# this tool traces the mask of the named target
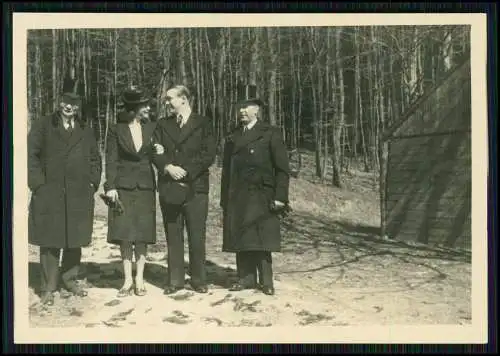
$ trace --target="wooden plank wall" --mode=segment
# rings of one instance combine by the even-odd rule
[[[389,237],[401,240],[432,244],[443,244],[449,247],[470,249],[471,245],[471,137],[470,66],[465,65],[437,89],[434,95],[428,98],[392,136],[388,143],[388,156],[385,195],[385,219],[386,233]]]
[[[386,188],[387,234],[401,240],[432,244],[444,244],[449,247],[470,248],[471,238],[470,214],[471,206],[471,146],[470,133],[466,132],[439,136],[424,136],[398,139],[391,142],[389,146],[389,157]]]

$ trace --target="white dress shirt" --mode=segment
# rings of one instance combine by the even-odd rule
[[[140,123],[135,120],[133,120],[129,125],[130,130],[134,144],[136,151],[139,151],[142,146],[142,128]]]
[[[180,128],[181,128],[185,125],[189,118],[191,114],[191,109],[189,108],[187,108],[181,112],[178,113],[177,118],[177,123],[178,123]]]
[[[66,130],[68,130],[68,129],[71,124],[71,128],[73,129],[74,127],[74,120],[72,119],[69,120],[63,119],[63,125]]]
[[[257,120],[255,120],[251,122],[244,126],[244,127],[243,131],[245,132],[253,128],[253,127],[257,122]]]

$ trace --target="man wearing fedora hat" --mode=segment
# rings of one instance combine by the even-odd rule
[[[238,273],[238,281],[229,289],[235,291],[258,287],[256,275],[259,275],[261,290],[266,294],[271,295],[275,294],[272,269],[272,252],[279,252],[281,248],[280,223],[277,212],[288,205],[289,169],[288,154],[279,129],[261,121],[261,116],[264,103],[255,96],[255,86],[246,87],[246,98],[236,103],[240,124],[227,138],[224,150],[220,204],[223,210],[223,252],[236,252],[236,261]]]
[[[216,154],[216,144],[212,129],[212,123],[208,118],[193,112],[191,108],[191,93],[185,86],[177,85],[166,91],[166,110],[173,115],[158,121],[155,140],[164,147],[164,154],[155,156],[154,161],[158,171],[158,186],[159,196],[167,240],[168,256],[168,279],[164,294],[172,294],[184,287],[184,240],[183,235],[185,222],[189,246],[189,265],[190,283],[194,290],[201,293],[207,293],[207,283],[205,267],[206,249],[205,250],[206,223],[208,213],[209,167],[214,163]]]
[[[52,114],[34,121],[28,136],[28,184],[31,191],[31,198],[29,214],[29,243],[40,247],[41,288],[41,303],[52,305],[54,301],[54,293],[61,282],[65,289],[80,297],[86,296],[87,292],[77,283],[81,258],[81,248],[90,244],[93,226],[94,206],[94,196],[99,186],[101,178],[101,159],[93,130],[79,118],[80,97],[72,92],[63,92],[58,109]],[[62,250],[62,263],[59,269],[60,251]]]

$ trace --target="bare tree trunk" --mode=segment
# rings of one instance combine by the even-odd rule
[[[90,52],[90,45],[88,39],[88,31],[83,29],[84,33],[83,54],[83,69],[84,91],[84,97],[86,105],[89,101],[90,97],[88,82],[88,69],[87,61],[91,59]]]
[[[354,35],[355,57],[355,67],[354,71],[355,79],[354,78],[355,83],[354,118],[354,133],[353,156],[357,164],[358,158],[358,150],[357,152],[359,141],[359,128],[358,123],[362,122],[361,121],[360,114],[360,86],[360,57],[359,40],[358,35],[359,27],[356,26],[354,29]]]
[[[371,77],[373,84],[373,102],[372,111],[376,120],[374,125],[373,130],[374,131],[372,135],[373,139],[372,143],[373,155],[373,159],[375,163],[375,167],[380,168],[379,159],[379,146],[378,148],[380,133],[380,125],[381,115],[380,111],[381,107],[380,101],[381,97],[381,92],[382,88],[379,87],[379,70],[380,70],[378,50],[373,54],[373,60],[374,64],[369,66],[372,68],[373,77],[372,75]],[[370,34],[372,43],[376,43],[376,38],[373,26],[370,26]]]
[[[53,106],[53,110],[57,109],[58,103],[58,98],[59,96],[58,90],[57,61],[58,57],[57,52],[57,31],[56,29],[52,29],[52,90]]]
[[[117,100],[118,96],[117,91],[117,69],[118,71],[117,60],[118,40],[119,38],[118,31],[116,28],[114,31],[114,48],[114,72],[113,89],[113,93],[115,98],[114,102],[113,113],[115,114],[114,121],[116,120],[117,108]],[[107,136],[107,131],[106,133],[106,138]]]
[[[179,29],[178,30],[179,36],[178,57],[177,56],[178,64],[178,72],[180,76],[179,80],[180,80],[182,84],[186,85],[187,83],[187,76],[184,58],[185,58],[185,29],[181,28]]]
[[[212,86],[211,107],[212,116],[216,115],[217,105],[216,101],[217,95],[217,89],[214,71],[216,66],[214,59],[214,55],[211,47],[208,35],[208,31],[205,27],[205,36],[207,48],[208,49],[211,66],[211,70],[208,72],[210,73]]]
[[[136,76],[135,74],[135,80],[138,85],[141,86],[143,85],[143,79],[141,76],[142,71],[141,68],[141,53],[139,45],[139,33],[140,29],[131,29],[133,32],[134,42],[135,64],[136,68],[135,69]]]
[[[298,90],[297,86],[298,82],[298,73],[297,67],[295,64],[295,54],[294,47],[295,43],[293,39],[293,35],[294,29],[290,27],[289,41],[290,63],[290,78],[292,78],[292,89],[291,98],[292,96],[291,105],[292,105],[291,112],[292,135],[291,144],[293,149],[298,148],[298,141],[297,124],[298,120],[297,109],[297,102]]]
[[[100,80],[100,76],[99,61],[97,61],[97,78],[96,93],[97,113],[97,117],[99,136],[99,147],[101,148],[101,152],[104,157],[106,147],[105,142],[105,134],[103,131],[101,116],[100,105],[100,89],[99,91],[100,85],[99,86]]]
[[[75,59],[75,31],[76,30],[73,29],[69,30],[71,35],[70,46],[70,57],[69,55],[70,63],[70,78],[74,81],[76,80],[76,76]]]
[[[189,55],[190,59],[191,79],[191,82],[196,83],[196,88],[199,88],[195,69],[196,68],[195,64],[194,55],[194,50],[193,46],[194,40],[193,32],[197,30],[198,29],[191,28],[187,30],[188,32]],[[197,109],[198,111],[200,108],[198,104]],[[199,97],[199,95],[196,96]]]
[[[36,101],[35,109],[36,107],[36,113],[35,117],[38,119],[43,115],[44,111],[43,105],[42,82],[42,73],[41,50],[39,38],[37,37],[36,41],[35,50],[35,64],[36,76],[35,74],[36,82],[35,90],[36,94],[36,98],[35,103]]]
[[[217,132],[217,142],[219,142],[222,136],[223,132],[223,125],[225,113],[224,112],[224,74],[225,70],[226,50],[226,42],[227,30],[221,27],[219,35],[218,52],[217,75],[217,95],[216,99],[217,105],[217,113],[214,113],[214,123],[217,119],[218,123]]]
[[[203,108],[202,112],[205,116],[207,106],[206,91],[205,77],[206,59],[203,50],[201,36],[202,36],[201,31],[203,30],[199,29],[198,31],[199,39],[199,52],[202,56],[203,60],[202,59],[202,63],[204,63],[204,67],[202,71],[200,68],[201,90],[203,94],[201,100],[201,104]]]
[[[104,148],[104,152],[108,151],[107,150],[107,145],[109,128],[112,122],[111,111],[110,99],[111,95],[110,85],[109,81],[106,81],[106,85],[108,86],[106,98],[106,104],[105,125],[105,133]]]
[[[260,69],[260,60],[261,55],[260,54],[261,36],[262,28],[251,28],[250,31],[253,32],[254,38],[253,46],[252,47],[251,58],[248,76],[248,84],[253,85],[257,85],[257,80],[258,75],[257,74]],[[257,92],[261,93],[262,89],[263,88],[259,87]]]
[[[387,233],[387,225],[386,202],[386,179],[387,175],[388,153],[388,141],[383,141],[380,145],[381,149],[380,154],[380,170],[379,185],[380,207],[381,231],[381,237],[386,237]]]
[[[202,87],[201,78],[202,76],[200,72],[200,60],[201,62],[199,47],[200,46],[199,42],[199,33],[200,29],[193,29],[194,33],[195,42],[194,46],[195,50],[195,65],[192,66],[197,69],[195,71],[196,75],[196,79],[197,87],[198,87],[200,91],[198,96],[197,97],[197,106],[199,111],[204,115],[204,107],[202,103],[202,98],[204,94]]]
[[[299,56],[297,60],[297,79],[298,93],[298,97],[297,130],[297,147],[300,147],[301,143],[302,116],[303,98],[303,90],[301,76],[301,58],[300,56],[302,52],[302,36],[299,36],[299,45],[298,52]]]
[[[342,63],[338,61],[336,66],[339,91],[339,96],[338,113],[334,116],[333,129],[333,143],[332,166],[333,171],[332,178],[332,184],[337,187],[342,188],[340,166],[341,143],[342,133],[344,125],[344,84]],[[336,41],[335,48],[336,58],[341,58],[341,42],[342,28],[337,26],[336,31]]]
[[[378,74],[377,92],[379,96],[379,121],[378,119],[379,126],[377,142],[379,167],[379,192],[380,202],[381,224],[381,236],[385,238],[386,232],[386,182],[388,154],[388,143],[383,138],[385,130],[385,117],[384,88],[384,59],[385,57],[379,47],[379,49],[376,54],[378,62],[379,76]],[[371,36],[375,37],[373,31]]]
[[[358,70],[355,74],[356,76],[356,80],[359,84],[357,88],[358,90],[357,95],[358,99],[359,111],[359,126],[360,132],[361,146],[363,157],[364,172],[369,172],[370,169],[368,161],[368,152],[366,136],[365,131],[366,122],[367,120],[364,114],[365,113],[363,103],[363,95],[361,77],[360,56],[357,56],[357,62]],[[365,42],[361,40],[358,43],[357,49],[359,54],[361,53],[361,44]],[[362,27],[358,27],[358,31],[362,31]]]
[[[277,76],[276,67],[277,57],[275,47],[276,38],[275,29],[271,27],[267,27],[267,34],[269,53],[270,63],[264,68],[270,68],[266,76],[269,80],[269,84],[268,107],[269,123],[274,126],[277,124],[276,101],[277,90],[276,89]]]
[[[450,31],[447,31],[446,36],[445,34],[444,42],[442,46],[442,53],[441,55],[443,59],[444,69],[446,73],[452,66],[453,61],[453,57],[452,36]]]
[[[329,154],[328,135],[328,129],[327,118],[325,112],[325,108],[324,101],[325,103],[324,86],[324,74],[321,69],[319,65],[316,66],[317,72],[317,77],[318,99],[317,105],[319,106],[319,120],[321,129],[320,133],[322,137],[322,150],[323,154],[321,166],[321,180],[323,184],[327,176],[328,171],[328,158]]]

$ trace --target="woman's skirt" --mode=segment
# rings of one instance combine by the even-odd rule
[[[124,241],[151,244],[156,244],[156,195],[154,190],[142,190],[137,188],[132,190],[118,189],[119,198],[124,208],[124,212],[120,214],[116,212],[112,209],[108,207],[108,227],[107,242],[114,244],[119,244]]]

